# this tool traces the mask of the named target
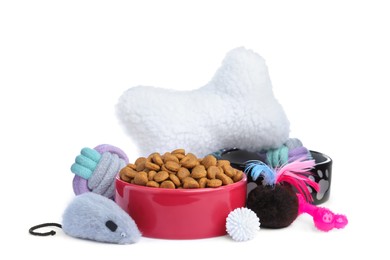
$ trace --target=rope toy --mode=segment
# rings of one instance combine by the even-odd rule
[[[129,161],[127,156],[120,148],[106,144],[102,144],[95,147],[94,149],[86,148],[81,149],[80,154],[75,158],[75,162],[71,165],[71,170],[75,175],[73,182],[73,189],[75,194],[78,195],[88,192],[93,192],[114,200],[115,190],[115,177],[120,170],[127,165]]]

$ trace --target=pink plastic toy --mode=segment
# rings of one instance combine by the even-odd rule
[[[314,205],[307,202],[301,194],[296,194],[299,200],[299,204],[298,215],[303,213],[307,213],[313,217],[314,224],[317,229],[327,232],[334,228],[340,229],[345,227],[348,223],[348,219],[345,215],[335,214],[327,208],[322,207],[318,207]]]

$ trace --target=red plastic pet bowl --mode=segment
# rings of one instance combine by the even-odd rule
[[[131,184],[123,181],[117,176],[116,181],[116,195],[115,199],[116,203],[130,215],[135,221],[143,236],[152,238],[173,239],[196,239],[222,236],[226,234],[226,219],[229,213],[234,209],[246,206],[246,190],[247,186],[246,175],[243,179],[236,183],[216,188],[186,189],[175,189],[153,188]]]

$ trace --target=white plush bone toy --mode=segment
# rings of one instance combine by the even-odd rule
[[[280,147],[289,138],[289,123],[282,107],[274,97],[268,71],[264,59],[253,51],[241,47],[232,50],[227,54],[221,66],[208,84],[193,91],[178,91],[146,86],[133,87],[124,92],[120,98],[116,108],[118,117],[137,146],[141,154],[170,151],[179,148],[183,148],[201,157],[220,149],[235,147],[251,151],[258,151]]]

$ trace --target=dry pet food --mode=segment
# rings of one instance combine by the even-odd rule
[[[134,164],[130,163],[120,171],[119,175],[121,180],[131,183],[144,186],[159,188],[166,188],[170,189],[181,188],[187,189],[202,188],[216,188],[225,185],[232,184],[241,180],[245,176],[243,172],[232,167],[229,161],[225,160],[217,160],[214,156],[209,155],[201,159],[190,153],[186,154],[184,149],[177,149],[171,152],[167,152],[162,155],[158,153],[152,153],[147,158],[141,157],[136,160]]]

